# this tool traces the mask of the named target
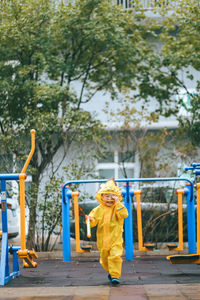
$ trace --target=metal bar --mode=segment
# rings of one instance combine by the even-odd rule
[[[79,193],[77,192],[72,192],[71,196],[74,198],[74,209],[75,225],[75,231],[76,247],[76,252],[81,253],[82,251],[80,247],[80,234],[79,217],[79,210],[78,197]]]
[[[31,159],[34,153],[35,149],[35,132],[37,132],[33,129],[30,131],[31,135],[31,150],[25,163],[21,172],[21,173],[25,173]]]
[[[14,251],[13,252],[13,276],[15,273],[17,277],[20,273],[20,271],[19,264],[17,251],[21,248],[19,247],[12,247]]]
[[[0,174],[0,180],[19,180],[19,174]]]
[[[156,181],[154,182],[167,181],[185,181],[191,184],[192,188],[193,186],[193,185],[192,181],[186,178],[172,177],[168,178],[135,178],[119,179],[115,179],[116,182],[149,182]],[[64,189],[67,185],[71,184],[76,183],[82,184],[80,183],[103,183],[107,181],[107,179],[101,179],[99,180],[74,180],[66,182],[63,186]]]
[[[200,183],[197,183],[197,254],[200,255]]]
[[[25,250],[26,248],[25,231],[25,182],[24,178],[20,178],[20,222],[21,238],[21,250]]]
[[[25,250],[26,248],[26,244],[25,227],[25,176],[22,176],[22,174],[20,174],[20,181],[19,179],[20,185],[20,236],[21,246],[21,250]],[[23,258],[23,267],[25,267],[25,261]]]
[[[199,166],[200,168],[200,163],[193,163],[192,166],[194,167],[198,167]]]
[[[187,205],[187,222],[188,240],[188,250],[189,254],[196,254],[196,239],[195,220],[195,213],[194,200],[194,196],[193,189],[191,185],[186,185],[188,186],[184,189],[186,197]]]
[[[6,182],[5,180],[1,180],[1,204],[2,224],[2,232],[1,251],[1,255],[0,274],[0,285],[5,285],[6,283],[6,279],[9,275],[9,266],[8,247],[8,231],[7,212],[7,203],[6,186]]]
[[[141,191],[142,190],[137,190],[133,192],[136,197],[137,207],[137,219],[138,235],[138,246],[140,251],[145,251],[145,248],[143,246],[143,241],[142,224],[141,207],[140,203]]]
[[[125,186],[126,187],[122,189],[122,194],[124,198],[124,204],[128,211],[128,216],[124,221],[125,240],[125,246],[126,260],[133,260],[133,232],[132,209],[132,203],[133,191],[134,190],[130,189],[128,182]],[[128,188],[127,186],[128,184]]]
[[[63,261],[67,262],[71,261],[71,254],[70,235],[70,202],[71,192],[69,188],[62,188],[62,231],[63,249]]]
[[[183,216],[182,203],[182,199],[184,192],[184,190],[177,190],[178,198],[178,230],[179,244],[178,248],[175,250],[182,251],[183,249]]]

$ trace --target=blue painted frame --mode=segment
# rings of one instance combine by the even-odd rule
[[[187,199],[187,216],[188,238],[188,242],[189,254],[196,254],[196,241],[195,218],[194,193],[194,187],[193,182],[186,178],[168,177],[170,178],[135,178],[119,179],[115,179],[116,182],[126,182],[126,188],[122,190],[126,207],[127,207],[129,215],[127,219],[125,219],[125,238],[126,260],[133,260],[133,237],[132,214],[132,200],[134,192],[129,186],[130,182],[150,182],[173,181],[185,181],[188,185],[185,191]],[[69,181],[64,184],[62,188],[62,212],[63,242],[63,261],[67,262],[71,261],[70,231],[70,205],[71,191],[69,187],[70,184],[95,183],[103,183],[107,181],[107,179],[101,179],[99,180],[75,180]]]
[[[13,261],[13,271],[14,272],[10,273],[9,268],[9,252],[11,249],[8,245],[8,231],[7,210],[7,201],[6,184],[6,180],[18,180],[19,178],[19,174],[0,174],[0,181],[1,185],[0,189],[1,193],[1,198],[2,228],[2,232],[1,253],[0,274],[0,285],[3,286],[11,280],[16,277],[20,275],[20,271],[17,252],[20,248],[21,247],[12,247]]]

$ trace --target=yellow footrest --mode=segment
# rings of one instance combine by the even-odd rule
[[[171,250],[177,249],[179,247],[175,244],[167,244],[168,249]]]
[[[37,262],[35,262],[34,263],[33,258],[37,259],[38,257],[38,256],[34,250],[30,250],[26,249],[24,250],[18,250],[18,256],[24,260],[23,267],[28,268],[33,268],[37,267]]]
[[[144,244],[144,247],[148,250],[153,250],[156,246],[156,244]]]
[[[200,255],[196,254],[189,254],[187,255],[177,255],[167,256],[167,260],[169,260],[171,264],[200,264]]]
[[[92,248],[92,246],[90,245],[82,245],[81,248],[82,250],[90,252]]]

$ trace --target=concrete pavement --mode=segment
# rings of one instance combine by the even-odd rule
[[[38,263],[37,269],[25,269],[21,268],[21,275],[10,282],[4,287],[0,287],[0,300],[5,300],[9,299],[18,300],[77,300],[164,300],[200,300],[200,266],[196,265],[172,265],[166,260],[165,256],[136,256],[134,261],[124,261],[122,270],[121,285],[116,287],[111,286],[107,279],[107,275],[101,267],[98,261],[98,257],[94,255],[88,256],[76,256],[72,257],[72,262],[64,262],[59,258],[53,258],[45,259],[41,254]]]
[[[158,284],[153,285],[123,285],[116,287],[98,285],[100,286],[83,286],[61,287],[26,287],[20,288],[5,287],[0,289],[0,300],[10,300],[8,299],[16,300],[196,300],[200,299],[200,284]]]

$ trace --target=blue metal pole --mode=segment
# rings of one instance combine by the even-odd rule
[[[163,182],[170,181],[185,181],[189,183],[193,186],[193,182],[190,180],[186,178],[172,177],[168,177],[170,178],[135,178],[119,179],[115,179],[116,182],[126,182],[124,183],[131,182],[158,182],[165,181]],[[102,179],[98,180],[74,180],[66,182],[63,186],[63,188],[68,185],[72,184],[73,183],[79,183],[77,184],[85,183],[103,183],[107,181],[106,179]]]
[[[0,180],[19,180],[19,174],[0,174]]]
[[[194,254],[197,252],[196,243],[196,238],[195,219],[195,214],[194,195],[194,187],[189,184],[188,183],[185,189],[184,189],[186,197],[187,205],[187,222],[188,240],[188,250],[189,254]]]
[[[71,254],[70,235],[70,204],[71,190],[68,188],[63,187],[62,190],[62,221],[63,239],[63,261],[67,262],[71,261]]]
[[[13,272],[12,274],[16,276],[20,275],[20,269],[19,264],[17,251],[21,249],[21,247],[15,246],[16,247],[12,247],[13,261]]]
[[[128,225],[127,220],[129,217],[129,216],[125,219],[124,224],[124,228],[125,242],[124,240],[125,244],[125,248],[126,258],[127,260],[128,246]],[[128,211],[128,206],[127,201],[128,203],[127,199],[128,197],[126,188],[123,188],[122,191],[122,195],[124,198],[124,202],[125,206],[127,209]],[[129,214],[129,211],[128,212]]]
[[[133,228],[132,221],[132,209],[130,209],[130,202],[133,199],[129,199],[129,185],[127,189],[127,185],[126,183],[125,188],[122,189],[122,194],[124,198],[124,203],[126,208],[127,208],[129,216],[125,219],[124,225],[125,237],[125,246],[126,260],[133,260],[133,238],[131,243],[131,229]],[[131,227],[130,225],[131,223]]]
[[[126,260],[132,260],[134,259],[133,252],[133,223],[132,208],[132,204],[133,190],[129,188],[131,187],[127,181],[126,188],[126,197],[125,205],[128,211],[129,216],[125,219],[125,242],[126,256]]]
[[[199,167],[200,167],[200,163],[192,163],[192,165],[194,168]]]
[[[2,236],[1,255],[0,275],[0,285],[5,285],[7,281],[6,280],[9,276],[9,266],[8,247],[8,232],[7,213],[7,205],[6,186],[6,182],[5,180],[1,180],[1,201],[2,221]]]

